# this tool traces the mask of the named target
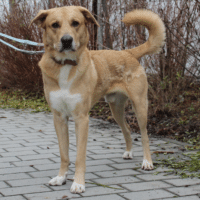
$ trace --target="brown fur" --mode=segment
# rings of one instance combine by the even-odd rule
[[[147,124],[147,113],[148,105],[147,96],[148,86],[147,79],[143,67],[139,64],[138,59],[146,54],[157,53],[164,43],[165,35],[165,29],[162,21],[159,16],[152,12],[147,10],[135,10],[129,13],[124,17],[123,22],[129,25],[140,24],[148,28],[150,36],[147,42],[133,49],[118,51],[111,50],[89,51],[87,48],[89,37],[86,25],[88,23],[94,23],[98,25],[98,23],[88,10],[82,7],[73,6],[40,11],[37,16],[33,19],[32,23],[35,23],[44,29],[43,41],[45,46],[45,53],[39,63],[43,75],[44,89],[46,99],[51,108],[54,115],[54,122],[59,143],[61,161],[61,165],[59,175],[61,177],[68,171],[69,161],[68,149],[69,145],[68,127],[67,122],[69,115],[65,115],[52,107],[52,103],[50,99],[50,95],[52,91],[58,91],[61,89],[60,80],[61,75],[60,72],[64,69],[63,66],[56,63],[50,58],[53,57],[61,61],[65,59],[77,60],[78,65],[71,68],[66,83],[71,81],[68,95],[72,96],[77,94],[81,94],[81,101],[78,102],[71,114],[75,121],[77,150],[76,167],[74,182],[78,184],[74,189],[73,185],[70,192],[77,193],[85,192],[81,185],[85,185],[85,168],[86,150],[88,134],[88,126],[89,118],[88,113],[91,108],[102,96],[106,96],[107,101],[108,101],[115,119],[121,128],[126,142],[126,152],[123,157],[131,159],[132,142],[130,130],[124,118],[124,104],[128,98],[132,101],[134,110],[136,113],[142,136],[142,142],[144,154],[144,158],[142,168],[146,170],[153,169],[146,126]],[[67,34],[72,36],[76,44],[75,51],[63,52],[59,52],[61,37]],[[57,21],[61,26],[57,29],[53,29],[51,24]],[[72,27],[73,20],[79,21],[79,27]]]

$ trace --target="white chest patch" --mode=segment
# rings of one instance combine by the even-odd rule
[[[67,81],[68,79],[69,74],[72,67],[71,65],[66,65],[61,68],[59,76],[59,82],[60,90],[50,92],[50,100],[52,108],[53,108],[59,112],[61,112],[64,116],[68,116],[68,117],[72,116],[72,112],[73,112],[77,104],[77,103],[81,102],[82,98],[81,99],[81,94],[77,93],[78,94],[70,94],[69,90],[72,83],[73,83],[74,79],[76,76],[69,81]]]

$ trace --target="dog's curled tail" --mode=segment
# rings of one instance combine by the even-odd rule
[[[130,52],[134,55],[134,57],[138,59],[147,54],[159,53],[159,52],[164,44],[165,38],[165,27],[163,22],[159,16],[153,12],[149,10],[141,9],[136,9],[126,14],[123,20],[122,21],[127,25],[135,25],[137,24],[145,26],[148,29],[149,33],[149,39],[143,44],[139,46],[132,49],[126,50]]]

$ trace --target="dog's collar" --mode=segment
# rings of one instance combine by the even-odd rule
[[[78,65],[77,64],[77,62],[72,60],[67,59],[63,61],[59,61],[57,60],[53,57],[50,58],[56,63],[62,65],[66,65],[66,64],[74,66]]]

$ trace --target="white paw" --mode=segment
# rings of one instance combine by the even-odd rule
[[[85,192],[85,185],[79,184],[74,181],[72,185],[70,190],[72,194],[73,193],[81,193]]]
[[[142,169],[146,170],[150,171],[148,170],[153,170],[154,168],[152,162],[151,163],[149,162],[145,159],[143,159]]]
[[[49,185],[54,186],[59,186],[65,184],[67,179],[67,174],[66,172],[64,176],[57,176],[49,181]]]
[[[132,151],[125,151],[122,157],[124,158],[122,159],[133,159],[133,155]]]

